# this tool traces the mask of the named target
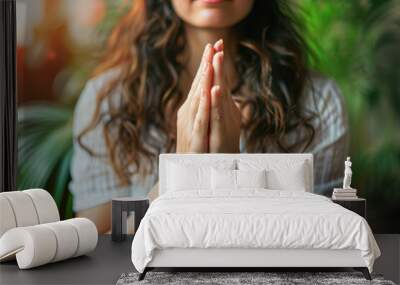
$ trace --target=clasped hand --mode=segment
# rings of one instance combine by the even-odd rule
[[[223,43],[222,39],[213,45],[209,44],[206,46],[198,69],[185,102],[181,106],[178,111],[177,118],[177,153],[235,153],[239,152],[241,117],[241,112],[228,92],[225,84],[223,64],[224,60]]]

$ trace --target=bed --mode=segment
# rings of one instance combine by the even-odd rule
[[[156,268],[181,268],[185,267],[206,268],[228,267],[244,271],[248,268],[293,267],[351,267],[362,271],[366,278],[370,280],[374,261],[381,254],[367,222],[360,216],[332,202],[329,198],[313,193],[313,158],[311,154],[161,154],[159,160],[159,187],[160,195],[151,205],[137,230],[132,245],[132,261],[136,269],[141,273],[138,279],[143,279],[147,271]]]

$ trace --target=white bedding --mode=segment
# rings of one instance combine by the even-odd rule
[[[154,201],[140,224],[132,244],[132,261],[136,269],[141,273],[152,258],[155,249],[176,248],[241,248],[340,249],[359,249],[367,267],[372,272],[374,260],[379,256],[380,252],[369,226],[364,218],[332,202],[326,197],[306,192],[257,189],[242,189],[238,191],[229,191],[207,192],[192,191],[170,192],[164,194]]]

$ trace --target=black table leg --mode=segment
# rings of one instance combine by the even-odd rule
[[[123,204],[112,201],[112,241],[122,241],[122,205]]]

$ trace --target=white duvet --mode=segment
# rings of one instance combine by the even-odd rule
[[[166,193],[154,201],[140,224],[132,244],[132,261],[136,269],[141,273],[152,258],[155,249],[176,248],[278,248],[324,249],[359,249],[367,267],[372,271],[374,260],[380,255],[380,251],[373,236],[370,228],[364,218],[334,203],[325,197],[307,192],[253,189],[212,193],[193,191],[183,191]]]

